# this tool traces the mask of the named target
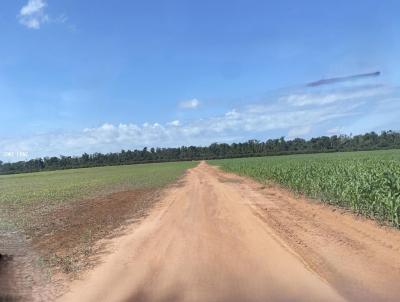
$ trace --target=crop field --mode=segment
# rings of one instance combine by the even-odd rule
[[[143,188],[153,188],[162,186],[173,181],[178,177],[188,168],[195,166],[195,163],[189,162],[178,162],[176,163],[144,164],[121,166],[116,166],[76,169],[46,172],[9,175],[0,175],[0,207],[12,205],[19,207],[34,203],[55,203],[93,195],[97,195],[102,192],[107,192],[124,189]]]
[[[30,275],[35,275],[35,267],[40,266],[50,276],[60,272],[71,275],[89,267],[94,261],[89,257],[96,254],[94,247],[96,241],[105,238],[115,230],[130,222],[142,219],[158,199],[157,195],[161,188],[177,180],[187,169],[196,166],[196,162],[178,162],[174,163],[147,164],[124,166],[103,167],[0,176],[0,253],[13,256],[13,270],[19,270],[19,266],[23,266],[26,276],[18,279],[28,283],[18,284],[18,290],[32,287]],[[8,287],[0,281],[0,292],[7,293]],[[30,263],[28,268],[23,263]],[[35,258],[26,260],[27,256]]]
[[[81,200],[123,191],[150,192],[174,181],[183,174],[186,169],[195,166],[195,162],[180,162],[176,163],[147,164],[123,166],[102,167],[43,172],[0,176],[0,228],[23,229],[33,229],[39,222],[42,214],[51,212],[55,209],[75,204]]]
[[[122,166],[101,167],[44,172],[9,175],[0,175],[0,227],[23,228],[32,228],[42,213],[49,212],[80,200],[121,191],[135,190],[148,191],[161,187],[176,180],[186,169],[195,166],[193,162],[179,162],[175,163],[145,164]]]
[[[396,227],[400,227],[400,150],[357,152],[326,154],[300,155],[218,160],[210,161],[211,164],[220,166],[223,170],[251,177],[261,182],[274,182],[284,186],[298,193],[302,193],[309,197],[321,200],[328,203],[349,208],[357,213],[383,221],[388,222]]]

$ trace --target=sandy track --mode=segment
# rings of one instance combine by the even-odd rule
[[[332,208],[293,198],[288,192],[274,188],[261,188],[256,182],[220,172],[204,163],[197,167],[189,171],[180,186],[170,188],[159,207],[137,227],[132,227],[128,234],[115,240],[114,252],[105,258],[103,263],[84,278],[73,283],[70,292],[59,299],[62,301],[259,301],[400,301],[400,236],[397,231],[378,227],[372,222],[354,219],[352,215],[332,211]]]

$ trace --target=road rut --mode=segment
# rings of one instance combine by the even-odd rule
[[[296,197],[285,191],[274,187],[265,188],[253,181],[234,175],[224,173],[202,162],[197,168],[189,170],[179,185],[168,189],[160,204],[138,227],[134,226],[127,234],[114,240],[113,252],[104,258],[104,262],[82,279],[71,284],[70,291],[61,297],[58,301],[163,301],[231,301],[376,301],[395,301],[400,299],[400,290],[397,284],[400,280],[400,236],[396,230],[378,227],[375,223],[355,218],[351,215]]]

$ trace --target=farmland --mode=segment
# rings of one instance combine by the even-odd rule
[[[382,227],[368,219],[355,219],[354,215],[293,194],[276,183],[311,197],[344,207],[398,226],[397,200],[398,192],[396,185],[400,161],[400,151],[367,152],[303,155],[209,161],[215,166],[206,163],[187,162],[92,168],[1,176],[1,205],[0,250],[8,255],[17,278],[7,272],[8,264],[1,263],[0,294],[42,300],[53,300],[59,295],[61,301],[98,301],[100,296],[105,301],[169,301],[171,297],[175,301],[291,301],[295,296],[298,301],[328,300],[333,301],[399,301],[400,293],[397,283],[400,274],[398,257],[400,234],[396,228]],[[274,183],[268,186],[239,175],[250,176],[263,183]],[[195,299],[187,299],[186,293],[191,293]],[[34,290],[24,294],[23,288]]]
[[[400,150],[389,150],[387,151],[377,151],[305,155],[280,156],[221,160],[210,161],[211,164],[220,166],[223,170],[251,177],[261,182],[275,182],[296,192],[332,204],[351,209],[357,213],[383,221],[387,222],[397,227],[400,227]]]
[[[71,285],[71,289],[60,298],[59,302],[92,301],[321,301],[399,301],[400,293],[398,282],[400,275],[399,267],[400,233],[396,228],[382,227],[367,219],[354,219],[354,215],[292,194],[277,186],[266,186],[244,177],[222,171],[203,162],[187,173],[178,186],[172,186],[163,192],[163,200],[156,209],[139,224],[127,229],[125,236],[116,238],[114,242],[115,251],[110,255],[86,277]]]
[[[130,221],[142,219],[157,200],[160,189],[177,180],[187,169],[195,166],[196,162],[181,162],[177,163],[145,164],[140,165],[92,168],[0,176],[0,253],[12,255],[17,271],[19,263],[30,263],[29,268],[25,267],[23,271],[26,276],[18,280],[29,280],[35,267],[39,264],[49,277],[60,272],[68,275],[74,275],[92,264],[90,257],[96,253],[95,243]],[[20,284],[16,290],[21,294],[21,288],[33,287],[32,280],[27,283]],[[0,282],[0,292],[8,292],[10,287]]]
[[[145,164],[135,165],[103,167],[46,172],[0,176],[0,206],[6,206],[13,205],[17,207],[22,207],[28,204],[36,204],[40,203],[44,204],[55,203],[93,195],[97,195],[101,192],[107,192],[124,189],[141,188],[152,188],[162,186],[173,181],[183,173],[186,169],[196,164],[189,162],[181,162],[179,163]]]

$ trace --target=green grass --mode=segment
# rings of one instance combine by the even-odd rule
[[[331,204],[349,208],[358,213],[384,221],[388,222],[397,227],[400,227],[400,150],[389,150],[385,151],[353,152],[342,153],[281,156],[208,161],[210,164],[217,165],[226,171],[235,173],[245,176],[249,176],[261,182],[273,181],[294,191]]]
[[[177,162],[175,163],[141,164],[136,165],[103,167],[32,173],[0,176],[0,210],[2,206],[23,206],[27,204],[38,203],[44,204],[61,202],[86,197],[117,190],[139,188],[155,188],[163,186],[174,181],[184,173],[187,169],[195,166],[197,162]]]

